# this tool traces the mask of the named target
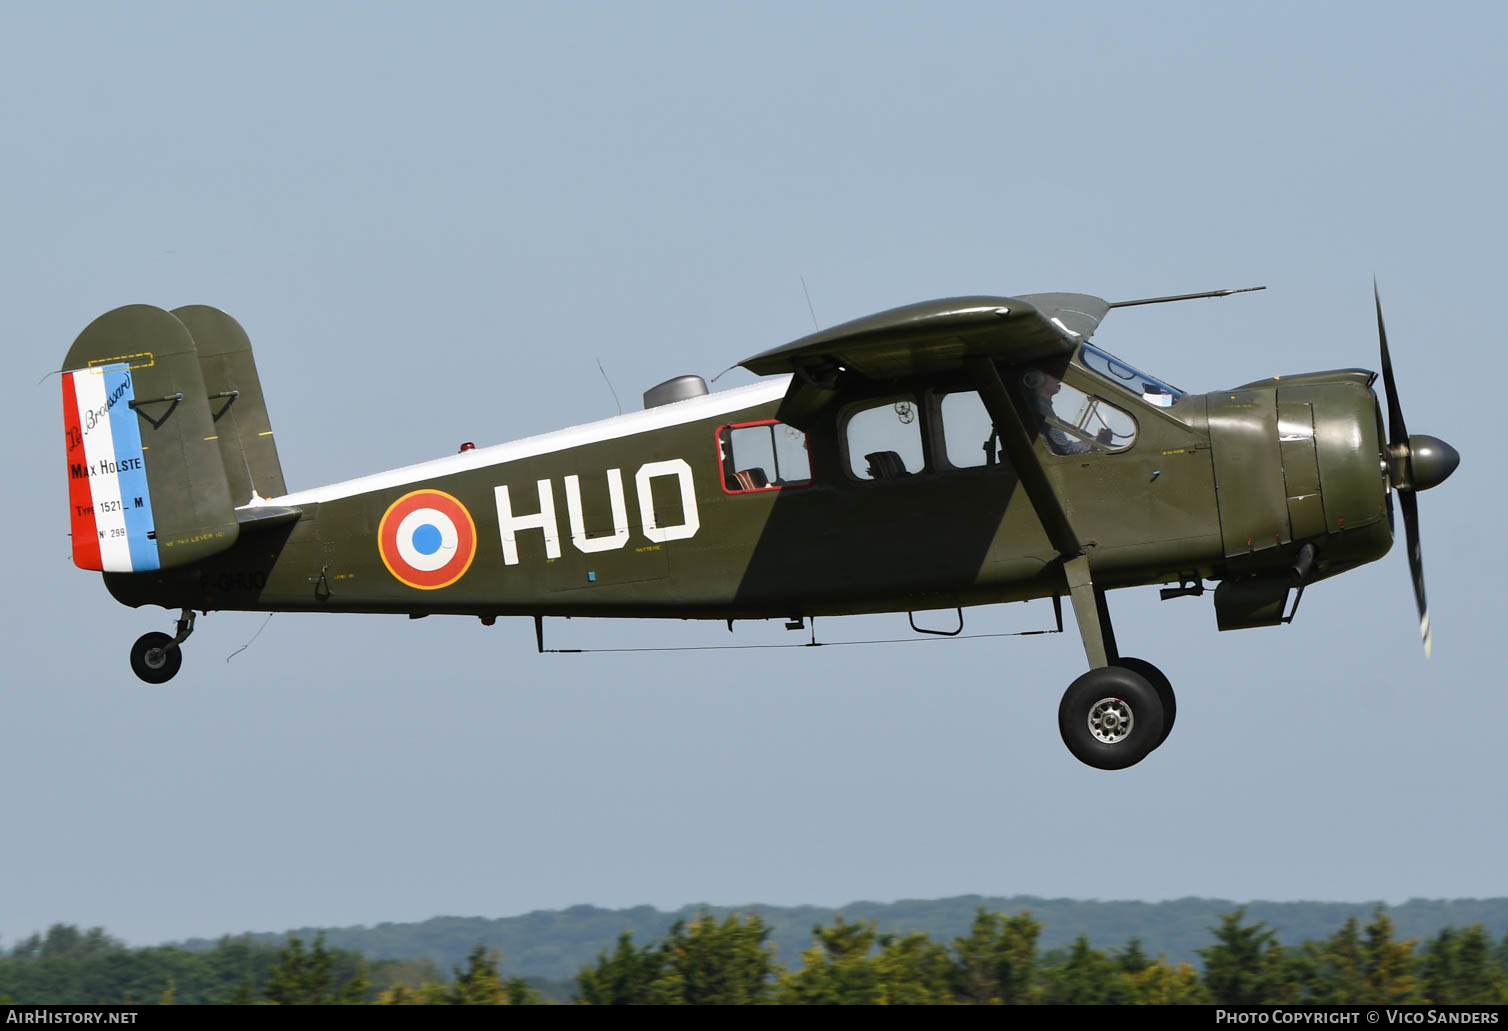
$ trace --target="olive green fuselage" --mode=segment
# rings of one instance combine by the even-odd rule
[[[727,618],[783,617],[940,608],[1065,594],[1061,561],[1008,463],[953,469],[941,433],[940,398],[971,385],[932,377],[912,384],[848,384],[806,421],[809,485],[730,492],[718,441],[721,427],[776,419],[784,385],[776,382],[703,397],[587,426],[270,500],[265,522],[244,522],[234,547],[200,564],[150,573],[105,575],[112,593],[125,604],[191,609]],[[1377,407],[1366,373],[1351,371],[1279,379],[1183,399],[1164,409],[1119,389],[1076,362],[1058,370],[1066,384],[1128,412],[1137,425],[1134,443],[1124,450],[1054,455],[1041,435],[1034,445],[1102,587],[1284,575],[1305,542],[1316,545],[1316,580],[1381,556],[1391,544]],[[430,589],[409,583],[379,545],[379,530],[397,502],[416,491],[442,492],[461,504],[474,527],[474,557],[454,581]],[[846,416],[867,401],[903,396],[916,404],[926,468],[880,480],[858,478],[844,432]]]

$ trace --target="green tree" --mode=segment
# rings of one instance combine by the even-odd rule
[[[1126,946],[1115,955],[1115,962],[1118,969],[1124,973],[1131,975],[1137,974],[1151,966],[1154,962],[1144,954],[1140,938],[1133,937],[1128,941]]]
[[[1447,927],[1442,929],[1424,945],[1420,963],[1420,972],[1423,993],[1427,1002],[1449,1004],[1454,1001],[1455,969],[1459,933],[1453,928]]]
[[[538,1004],[538,993],[529,988],[521,978],[503,979],[499,972],[500,954],[479,944],[469,953],[467,970],[454,969],[455,978],[447,1000],[456,1005],[519,1005]]]
[[[1429,1002],[1450,1005],[1487,1004],[1508,1001],[1508,990],[1505,986],[1504,972],[1494,961],[1492,943],[1482,924],[1475,924],[1462,931],[1447,927],[1427,943],[1419,967],[1423,993]]]
[[[734,913],[720,923],[705,911],[692,922],[677,920],[659,946],[636,947],[628,931],[620,935],[614,953],[600,952],[596,966],[583,968],[577,975],[577,1002],[592,1005],[673,1004],[704,1005],[739,1005],[765,1003],[772,999],[772,977],[777,969],[767,940],[771,931],[756,914],[742,920]]]
[[[870,955],[880,938],[873,923],[846,923],[840,913],[832,927],[813,926],[814,944],[803,956],[803,968],[780,979],[778,1002],[789,1005],[876,1005],[882,998],[880,972]]]
[[[76,926],[56,924],[51,927],[42,943],[39,955],[41,959],[65,958],[82,959],[110,952],[124,951],[125,947],[123,943],[108,936],[100,926],[81,933]]]
[[[329,956],[324,950],[322,936],[316,938],[317,959],[306,952],[302,938],[291,934],[286,944],[280,952],[278,965],[271,971],[265,993],[268,1000],[279,1005],[318,1004],[325,1002],[325,995],[331,985]]]
[[[306,952],[302,940],[291,934],[287,943],[279,953],[277,965],[270,971],[265,993],[268,1000],[279,1005],[357,1004],[363,1001],[368,987],[368,977],[364,966],[343,984],[337,986],[333,968],[336,957],[324,946],[324,936],[322,932],[316,935],[312,950]]]
[[[80,931],[78,926],[58,923],[48,928],[45,936],[35,933],[20,941],[11,949],[10,958],[37,961],[64,959],[84,959],[127,950],[124,943],[107,935],[101,926]]]
[[[1362,942],[1357,920],[1354,916],[1348,918],[1338,930],[1321,943],[1306,942],[1302,949],[1305,973],[1302,979],[1308,1002],[1329,1005],[1353,1005],[1369,1002],[1369,991],[1366,979]]]
[[[34,960],[40,951],[42,940],[40,934],[34,933],[18,942],[11,949],[10,958],[22,961]]]
[[[503,982],[504,992],[504,1005],[518,1006],[527,1005],[540,1005],[544,1004],[544,998],[539,991],[529,986],[523,977],[509,977]]]
[[[1212,1001],[1212,997],[1200,978],[1198,973],[1190,964],[1182,963],[1176,967],[1170,967],[1163,958],[1131,974],[1134,1003],[1145,1005],[1209,1005]]]
[[[611,957],[605,950],[600,953],[595,967],[583,967],[577,976],[577,1002],[589,1005],[625,1005],[644,1004],[651,1001],[651,986],[659,979],[662,963],[661,950],[655,946],[635,947],[630,932],[621,933]]]
[[[1416,940],[1398,941],[1394,940],[1394,923],[1380,904],[1374,911],[1372,922],[1365,929],[1366,938],[1362,948],[1363,968],[1368,990],[1367,1002],[1378,1004],[1406,1004],[1418,1001],[1418,986],[1415,974],[1416,962],[1414,955]]]
[[[502,981],[498,969],[498,955],[479,943],[470,953],[466,970],[455,969],[450,1002],[456,1005],[501,1005],[505,997]]]
[[[755,914],[743,920],[731,913],[721,924],[705,911],[690,924],[677,920],[661,949],[661,973],[650,989],[655,1002],[695,1005],[743,1005],[770,1002],[775,965],[773,952],[767,942],[771,929]]]
[[[1216,936],[1216,945],[1198,951],[1205,962],[1204,982],[1216,1003],[1234,1005],[1252,1005],[1284,1000],[1282,990],[1285,980],[1282,975],[1283,951],[1271,930],[1262,922],[1243,926],[1245,906],[1222,917],[1220,927],[1210,929]]]
[[[1080,934],[1069,951],[1064,963],[1044,971],[1043,1002],[1050,1004],[1105,1004],[1124,1005],[1135,1001],[1132,978],[1104,953],[1091,947],[1086,935]]]
[[[1033,990],[1038,961],[1037,942],[1042,926],[1025,911],[1014,917],[989,913],[981,906],[977,911],[969,935],[954,941],[955,964],[953,974],[954,993],[959,1002],[975,1004],[1019,1004],[1037,1001]]]
[[[945,947],[933,941],[926,934],[914,933],[906,936],[884,935],[880,938],[881,951],[873,960],[878,979],[879,996],[877,1002],[884,1005],[934,1005],[952,1003],[954,999],[952,989],[953,963]]]

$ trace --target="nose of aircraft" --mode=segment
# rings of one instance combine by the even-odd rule
[[[1407,487],[1416,492],[1426,490],[1443,482],[1453,473],[1460,463],[1460,455],[1451,445],[1435,436],[1424,434],[1414,434],[1409,437],[1410,467],[1411,476]]]

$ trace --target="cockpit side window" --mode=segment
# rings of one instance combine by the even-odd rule
[[[795,427],[773,420],[722,426],[717,433],[723,489],[729,493],[761,492],[809,485],[812,480],[807,434]]]
[[[1081,350],[1081,357],[1085,366],[1123,389],[1138,395],[1146,402],[1159,407],[1170,407],[1183,397],[1183,391],[1137,369],[1104,351],[1086,343]]]
[[[1005,466],[1007,462],[992,419],[977,391],[953,391],[943,395],[938,406],[942,431],[944,456],[948,465],[955,469],[963,469],[990,466]]]
[[[893,479],[923,472],[926,466],[918,404],[914,398],[908,395],[870,403],[849,413],[843,429],[849,470],[855,478],[863,480]]]
[[[1137,430],[1136,422],[1128,413],[1097,397],[1085,393],[1041,370],[1030,369],[1023,375],[1022,384],[1049,450],[1056,455],[1073,455],[1122,450],[1134,443]]]

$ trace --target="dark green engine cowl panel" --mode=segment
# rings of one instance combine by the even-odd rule
[[[1211,394],[1211,429],[1226,557],[1225,578],[1216,595],[1217,622],[1222,630],[1279,624],[1291,589],[1300,585],[1292,567],[1302,546],[1313,545],[1315,560],[1303,581],[1308,584],[1384,556],[1391,546],[1378,403],[1368,386],[1373,376],[1361,369],[1263,381],[1237,390]]]

